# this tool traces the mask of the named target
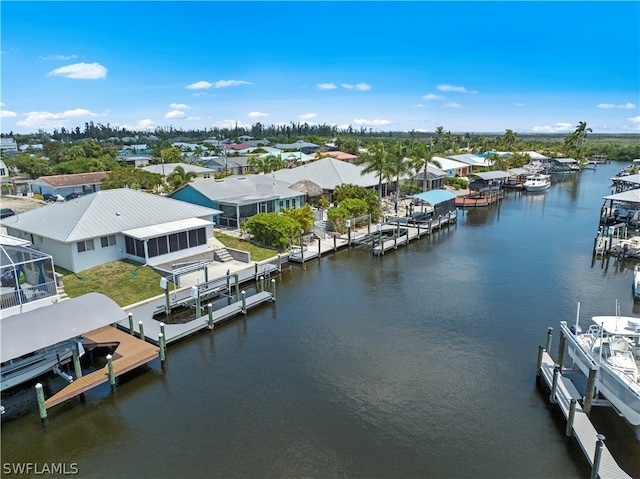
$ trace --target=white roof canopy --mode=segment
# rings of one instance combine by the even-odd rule
[[[199,218],[190,218],[182,220],[137,228],[124,231],[122,233],[140,240],[142,240],[165,235],[177,232],[185,231],[200,227],[204,227],[213,224],[213,222],[204,220]]]

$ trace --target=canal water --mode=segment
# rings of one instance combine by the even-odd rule
[[[87,394],[86,401],[73,400],[50,410],[50,425],[43,430],[36,411],[2,425],[2,463],[75,464],[81,477],[101,478],[254,477],[364,478],[587,478],[590,470],[578,446],[564,445],[564,417],[547,409],[547,393],[534,387],[538,345],[544,344],[548,325],[556,328],[552,354],[556,356],[559,321],[574,321],[578,301],[584,325],[592,315],[614,314],[617,299],[623,315],[637,314],[631,295],[632,263],[593,261],[592,250],[603,196],[610,194],[611,177],[625,165],[613,164],[557,178],[545,194],[508,193],[499,206],[460,212],[458,224],[377,258],[367,248],[346,249],[304,265],[291,265],[277,278],[278,301],[216,328],[214,333],[204,332],[169,347],[167,370],[163,373],[157,362],[121,381],[114,396],[106,384]],[[592,416],[617,460],[634,477],[640,477],[640,443],[634,439],[634,431],[610,410],[597,408]]]

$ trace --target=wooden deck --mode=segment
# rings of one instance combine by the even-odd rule
[[[597,432],[590,421],[587,415],[580,405],[582,397],[575,387],[572,381],[558,374],[557,392],[555,398],[556,403],[566,418],[568,418],[570,406],[570,402],[572,398],[577,400],[573,426],[573,433],[591,466],[593,465],[597,439]],[[599,479],[614,478],[626,479],[631,477],[621,469],[605,445],[603,449],[598,474]],[[541,373],[550,389],[553,383],[554,360],[544,351],[542,360]]]
[[[117,344],[112,363],[114,372],[116,377],[147,363],[158,356],[159,348],[138,339],[131,335],[125,333],[112,326],[105,327],[86,333],[83,344],[88,347]],[[81,394],[96,386],[108,381],[108,366],[106,365],[101,369],[77,379],[72,383],[45,401],[45,407],[49,408]]]
[[[479,194],[472,194],[461,196],[456,197],[454,201],[456,207],[462,208],[475,207],[486,207],[496,202],[504,197],[504,191],[500,191],[489,194],[477,195]]]

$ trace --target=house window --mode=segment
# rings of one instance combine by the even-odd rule
[[[79,253],[85,252],[86,251],[90,251],[94,250],[94,246],[93,239],[89,240],[81,241],[77,242],[77,248]]]
[[[107,236],[101,237],[101,247],[104,248],[111,246],[115,246],[116,244],[116,236],[114,235],[111,235]]]
[[[143,258],[145,258],[144,245],[143,241],[127,236],[125,236],[125,250],[127,254]]]
[[[203,177],[205,178],[203,179],[209,179],[211,178],[211,174],[209,173],[204,173]]]
[[[0,168],[0,176],[7,176],[6,171],[6,169],[4,168]]]

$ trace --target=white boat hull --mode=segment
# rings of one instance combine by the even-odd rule
[[[75,342],[70,343],[60,347],[41,352],[27,358],[21,358],[10,363],[3,364],[2,369],[0,390],[4,391],[47,373],[60,364],[67,361],[72,358],[75,347]]]
[[[605,361],[601,361],[568,329],[566,325],[562,324],[562,330],[567,342],[567,351],[569,356],[584,375],[588,377],[590,369],[598,369],[596,380],[596,388],[631,425],[640,426],[640,384],[632,380],[632,378],[614,369]]]

